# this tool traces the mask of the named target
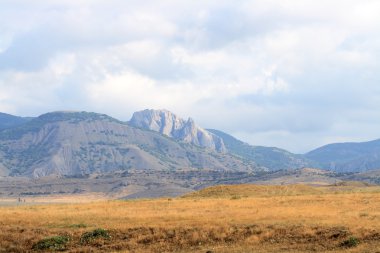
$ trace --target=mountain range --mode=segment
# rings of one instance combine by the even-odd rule
[[[184,120],[168,110],[144,110],[134,113],[130,121],[124,122],[103,114],[87,112],[50,112],[34,118],[24,118],[2,113],[0,117],[0,176],[22,176],[36,178],[48,176],[61,177],[111,173],[118,171],[163,171],[167,172],[193,170],[206,170],[224,172],[258,173],[284,170],[288,171],[303,168],[319,168],[339,173],[354,172],[365,172],[380,168],[380,139],[371,142],[330,144],[304,154],[295,154],[279,148],[273,147],[254,146],[241,141],[226,133],[213,129],[205,129],[197,125],[193,119]]]

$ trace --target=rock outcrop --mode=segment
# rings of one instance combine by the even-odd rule
[[[143,129],[155,131],[167,136],[181,141],[217,151],[220,152],[226,152],[226,148],[221,138],[210,132],[196,125],[193,119],[184,120],[171,112],[166,110],[142,110],[144,111],[135,112],[132,117],[129,123],[132,126]]]

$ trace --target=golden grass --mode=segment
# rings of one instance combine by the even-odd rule
[[[249,197],[256,196],[254,197],[264,196],[262,197],[279,196],[304,195],[319,194],[323,193],[322,190],[315,187],[304,185],[274,185],[270,186],[264,185],[259,185],[243,184],[241,185],[220,185],[206,188],[202,190],[185,195],[184,198],[226,198]]]
[[[5,207],[0,207],[0,225],[2,229],[0,236],[0,252],[22,252],[31,251],[32,245],[43,238],[56,235],[66,235],[71,238],[67,247],[70,252],[122,251],[129,252],[298,252],[380,252],[380,220],[380,193],[373,189],[366,192],[342,193],[327,193],[331,190],[317,188],[313,190],[299,186],[293,187],[290,195],[277,196],[272,194],[279,194],[279,187],[265,187],[271,192],[271,197],[254,196],[255,186],[242,185],[228,190],[245,189],[243,194],[249,197],[231,198],[236,192],[223,198],[219,196],[215,198],[208,194],[208,198],[192,197],[168,199],[125,201],[112,201],[77,204],[64,204]],[[96,228],[108,229],[111,239],[100,238],[85,244],[80,243],[80,235]],[[347,248],[340,244],[350,237],[358,238],[360,242],[358,246]],[[294,193],[301,189],[309,189],[301,195]]]

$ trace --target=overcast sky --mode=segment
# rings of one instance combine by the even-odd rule
[[[0,111],[23,116],[35,116],[49,111],[64,110],[80,110],[105,113],[122,120],[129,120],[133,112],[147,108],[159,109],[165,108],[185,118],[192,117],[201,127],[220,129],[254,145],[276,146],[301,153],[331,142],[362,141],[380,138],[380,0],[279,0],[243,1],[137,0],[43,0],[0,0]]]

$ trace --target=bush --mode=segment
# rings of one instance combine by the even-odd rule
[[[107,239],[110,238],[108,231],[105,230],[101,228],[99,228],[92,231],[82,234],[80,241],[83,244],[95,239],[99,238],[103,238]]]
[[[35,250],[53,250],[62,251],[66,249],[66,245],[69,241],[69,237],[65,236],[52,236],[54,237],[49,237],[39,241],[35,244],[33,245],[32,249]]]
[[[350,237],[350,238],[342,242],[341,245],[343,247],[354,247],[358,245],[359,244],[359,240],[355,237]]]

